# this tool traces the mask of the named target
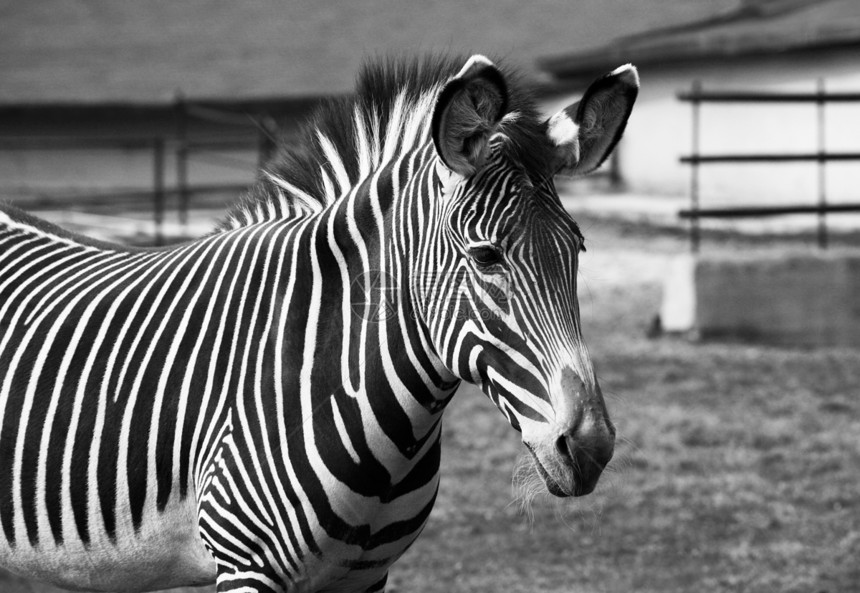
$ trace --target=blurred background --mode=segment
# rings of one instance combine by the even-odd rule
[[[525,513],[510,488],[510,472],[520,452],[518,437],[479,391],[463,388],[446,423],[442,486],[436,509],[423,536],[391,572],[392,591],[622,592],[746,591],[830,593],[860,591],[860,279],[860,4],[855,0],[433,0],[414,4],[389,0],[273,1],[0,0],[0,198],[72,230],[102,239],[138,245],[172,243],[204,235],[251,182],[279,139],[289,143],[321,99],[350,93],[358,66],[372,57],[442,51],[485,53],[519,65],[548,115],[577,98],[591,80],[629,61],[638,65],[643,88],[617,153],[591,178],[558,182],[562,198],[587,235],[580,282],[584,329],[620,438],[616,459],[594,495],[572,502],[537,499]],[[0,575],[0,593],[58,590]]]
[[[741,90],[763,92],[834,93],[860,90],[860,73],[856,65],[860,11],[853,0],[646,0],[424,2],[420,4],[381,0],[290,3],[256,0],[235,4],[201,0],[186,2],[113,2],[92,0],[21,2],[8,0],[0,4],[3,31],[0,48],[0,197],[29,208],[60,211],[67,224],[98,223],[96,215],[128,217],[128,223],[103,217],[104,233],[138,234],[137,241],[194,236],[210,227],[208,212],[189,216],[189,209],[219,209],[242,191],[271,150],[273,137],[289,138],[321,99],[350,92],[355,74],[362,61],[383,55],[414,55],[430,51],[485,52],[518,64],[550,113],[571,101],[591,79],[627,61],[636,61],[646,82],[621,150],[603,171],[604,188],[636,196],[642,207],[616,199],[615,206],[674,214],[690,192],[690,167],[678,159],[693,154],[779,153],[860,152],[856,142],[858,102],[828,101],[824,110],[813,96],[806,102],[696,101],[696,92]],[[816,206],[821,194],[820,162],[811,157],[785,166],[739,166],[737,161],[708,163],[698,174],[702,206]],[[832,159],[825,170],[826,198],[829,205],[856,202],[856,161]],[[784,218],[775,227],[815,228],[815,216]],[[847,224],[850,215],[835,217],[837,226]],[[85,209],[93,215],[85,219],[76,214]],[[750,220],[734,220],[739,229]]]

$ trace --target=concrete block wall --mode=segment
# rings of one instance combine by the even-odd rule
[[[860,252],[833,251],[780,254],[678,255],[665,282],[661,317],[663,329],[668,332],[691,332],[704,339],[711,338],[733,339],[783,345],[810,346],[841,346],[860,347]]]

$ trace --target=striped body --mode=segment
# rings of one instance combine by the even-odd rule
[[[429,517],[438,487],[442,412],[462,379],[478,384],[519,431],[551,493],[562,496],[588,494],[611,454],[614,435],[579,329],[575,276],[582,236],[557,199],[551,178],[557,149],[567,153],[577,128],[572,119],[548,136],[527,103],[509,112],[502,74],[478,55],[457,73],[446,66],[369,72],[367,85],[389,85],[394,91],[361,90],[356,104],[333,105],[309,131],[309,153],[285,154],[262,177],[218,232],[188,244],[157,250],[126,249],[77,237],[8,207],[0,211],[0,566],[73,589],[140,591],[217,581],[218,591],[382,591],[389,567],[417,537]],[[615,130],[593,159],[603,159],[620,134],[616,120],[596,126]]]
[[[304,561],[328,546],[326,529],[338,534],[335,563],[324,576],[345,572],[352,564],[386,565],[410,542],[426,518],[435,491],[438,462],[438,424],[433,413],[416,420],[419,438],[397,418],[377,417],[367,402],[363,378],[349,371],[376,362],[361,350],[361,335],[349,336],[350,310],[320,319],[320,292],[342,291],[340,274],[322,276],[317,259],[324,255],[307,247],[327,234],[328,219],[264,222],[164,252],[124,252],[77,244],[4,216],[0,238],[2,346],[2,474],[13,476],[0,500],[0,517],[5,533],[4,565],[48,576],[58,567],[73,569],[85,555],[87,565],[132,569],[128,555],[140,562],[142,584],[161,587],[212,579],[216,568],[197,537],[196,506],[209,544],[229,555],[258,545],[258,555],[279,558],[279,570],[298,581],[322,569]],[[249,515],[257,529],[253,544],[217,529],[206,516],[226,512]],[[362,490],[328,502],[324,489],[338,480],[360,484]],[[345,521],[321,526],[317,518],[331,511],[314,507],[314,502],[341,505]],[[115,582],[94,580],[111,571],[94,570],[90,581],[63,580],[64,585],[111,588]],[[397,483],[420,477],[419,489],[399,497]],[[373,431],[394,433],[395,439],[376,439]],[[394,406],[407,389],[387,394]],[[300,364],[285,367],[281,353]],[[417,459],[418,472],[404,476]],[[368,551],[375,535],[380,545]]]

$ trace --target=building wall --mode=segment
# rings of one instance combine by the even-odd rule
[[[629,189],[636,192],[670,195],[685,195],[689,192],[690,176],[689,166],[680,164],[677,158],[691,151],[692,105],[676,100],[677,92],[689,89],[696,78],[709,90],[815,91],[818,77],[824,78],[827,91],[860,91],[860,74],[853,49],[786,58],[724,59],[704,64],[664,68],[640,67],[641,91],[619,150],[621,173]],[[816,152],[818,144],[816,104],[703,104],[701,108],[700,153],[735,152]],[[817,166],[813,163],[774,164],[776,163],[708,165],[701,167],[700,183],[703,206],[755,204],[784,202],[813,203],[817,200]],[[826,108],[826,150],[860,152],[860,103],[850,104],[829,104]],[[835,202],[860,201],[857,179],[860,163],[828,163],[826,176],[829,200]],[[549,114],[574,100],[574,95],[554,97],[545,104]]]

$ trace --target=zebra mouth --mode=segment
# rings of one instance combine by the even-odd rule
[[[557,497],[564,498],[572,496],[554,479],[549,474],[540,461],[537,455],[530,445],[526,443],[524,443],[527,449],[532,456],[535,466],[549,493]]]

